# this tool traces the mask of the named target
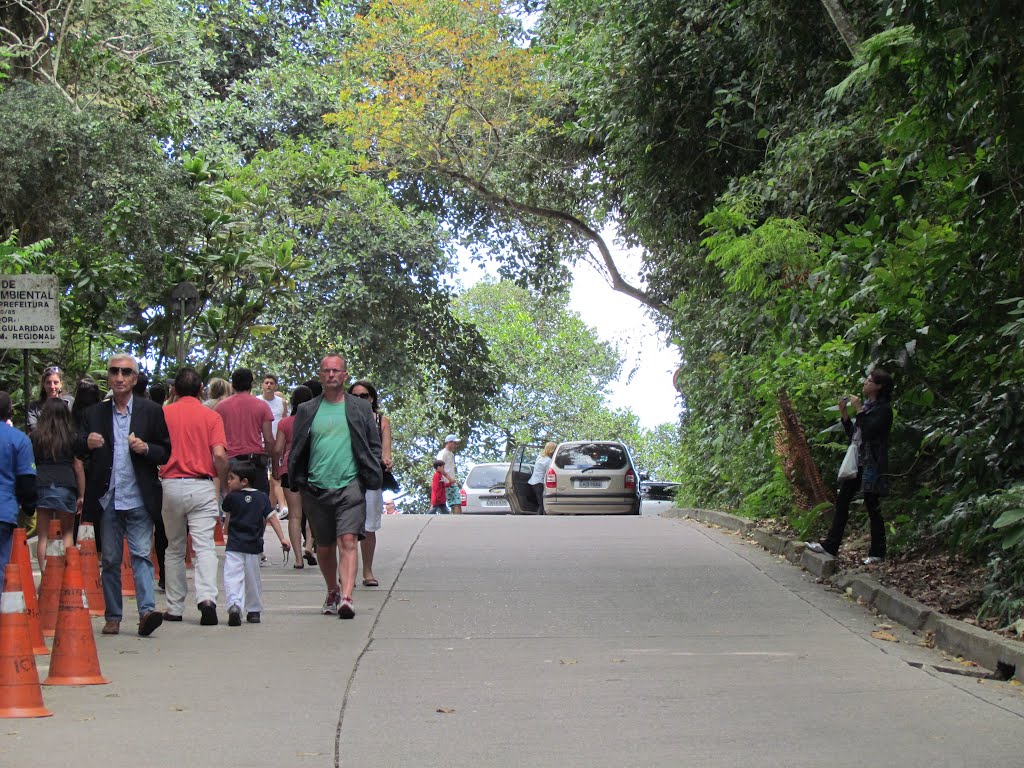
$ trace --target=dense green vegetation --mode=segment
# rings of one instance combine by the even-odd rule
[[[318,351],[342,342],[353,363],[394,395],[389,405],[435,435],[443,424],[498,452],[557,417],[576,424],[550,365],[541,404],[526,400],[517,347],[541,361],[544,350],[531,345],[541,320],[562,319],[565,286],[583,259],[601,266],[613,286],[647,306],[680,352],[686,411],[679,431],[667,429],[688,502],[786,518],[810,536],[823,517],[779,430],[780,401],[787,403],[807,434],[810,458],[828,487],[842,452],[833,403],[876,364],[895,374],[897,422],[891,448],[894,493],[884,506],[898,547],[951,547],[989,566],[984,611],[1008,619],[1024,608],[1024,391],[1024,277],[1021,273],[1024,45],[1011,4],[944,0],[549,1],[411,0],[198,5],[120,0],[79,5],[69,0],[17,0],[0,11],[0,175],[0,254],[5,272],[55,270],[65,286],[63,363],[78,371],[94,367],[100,351],[125,344],[169,371],[184,358],[213,373],[243,361],[300,379],[311,374]],[[488,284],[457,299],[454,263],[459,248],[495,260],[508,288]],[[646,253],[642,285],[623,280],[603,231]],[[201,288],[195,311],[186,313],[185,350],[177,349],[179,314],[169,292],[182,279]],[[639,444],[652,438],[596,407],[586,417]],[[595,347],[590,362],[594,398],[618,362]],[[17,358],[0,358],[0,377],[17,381]],[[825,5],[846,9],[846,42]],[[498,404],[521,404],[519,421]]]

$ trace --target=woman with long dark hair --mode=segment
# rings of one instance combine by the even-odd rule
[[[365,525],[365,537],[360,543],[362,566],[363,586],[372,587],[380,586],[373,573],[373,563],[376,545],[376,533],[381,527],[383,511],[383,492],[379,489],[365,491],[366,518]],[[385,415],[380,413],[378,407],[378,391],[369,380],[358,380],[349,387],[349,394],[368,401],[374,414],[381,442],[381,459],[385,472],[392,470],[392,440],[390,419]]]
[[[824,541],[807,544],[808,549],[822,554],[837,555],[842,541],[849,515],[850,504],[857,493],[862,492],[870,521],[871,541],[868,557],[862,562],[867,565],[883,562],[886,556],[885,524],[881,514],[880,498],[889,493],[888,462],[888,442],[893,420],[892,399],[893,379],[884,369],[876,368],[865,378],[862,388],[864,402],[855,396],[843,396],[838,403],[842,423],[851,443],[856,446],[857,458],[856,475],[840,481],[839,491],[832,525]],[[854,413],[852,420],[849,414],[850,407]]]
[[[313,395],[308,387],[300,385],[291,394],[289,415],[282,418],[279,424],[274,448],[273,475],[280,480],[289,512],[288,521],[288,535],[296,560],[293,569],[304,569],[303,559],[310,565],[317,565],[317,561],[312,551],[313,539],[302,510],[302,499],[301,494],[290,489],[287,473],[288,459],[291,447],[295,415],[299,406],[303,403],[313,399]],[[307,547],[302,548],[302,536],[304,527],[306,531],[306,539]],[[299,557],[300,550],[303,554]]]
[[[66,403],[58,398],[49,398],[43,405],[38,416],[36,427],[30,436],[36,464],[38,496],[37,507],[37,558],[41,571],[45,566],[49,522],[52,518],[59,521],[65,546],[73,546],[74,517],[81,514],[85,489],[85,478],[83,464],[74,454],[75,433],[72,428],[70,413]]]

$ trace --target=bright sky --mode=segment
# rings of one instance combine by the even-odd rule
[[[666,347],[642,305],[630,298],[612,290],[595,268],[581,264],[575,272],[570,307],[605,341],[616,345],[624,361],[622,376],[612,387],[608,404],[612,407],[633,410],[643,427],[651,428],[666,422],[677,422],[679,415],[679,403],[672,382],[672,374],[678,366],[678,351]],[[635,285],[639,284],[637,276],[641,258],[637,251],[619,251],[612,247],[622,277]],[[463,264],[463,282],[469,286],[480,279],[487,271],[464,259]]]
[[[587,324],[595,329],[602,340],[616,344],[624,361],[623,374],[613,386],[609,403],[612,407],[630,409],[637,415],[642,426],[651,428],[666,422],[677,422],[679,415],[678,396],[672,383],[672,375],[678,366],[678,350],[665,346],[655,326],[640,303],[611,289],[604,278],[592,267],[580,265],[575,272],[570,306]],[[640,262],[639,252],[615,252],[616,263],[623,278],[634,285],[640,285],[636,275]],[[630,381],[626,381],[635,367],[635,372]]]

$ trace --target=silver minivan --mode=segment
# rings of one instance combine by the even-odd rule
[[[544,477],[544,510],[547,515],[568,514],[640,514],[640,501],[638,477],[627,447],[619,441],[588,441],[565,441],[556,448],[552,462]],[[521,448],[513,457],[505,486],[516,514],[537,514],[537,505],[527,485],[538,448],[532,445]]]

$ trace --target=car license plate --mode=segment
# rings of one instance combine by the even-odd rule
[[[483,499],[483,506],[490,507],[502,507],[507,506],[507,502],[503,499]]]
[[[596,480],[574,480],[574,486],[579,489],[602,489],[606,487],[608,481]]]

